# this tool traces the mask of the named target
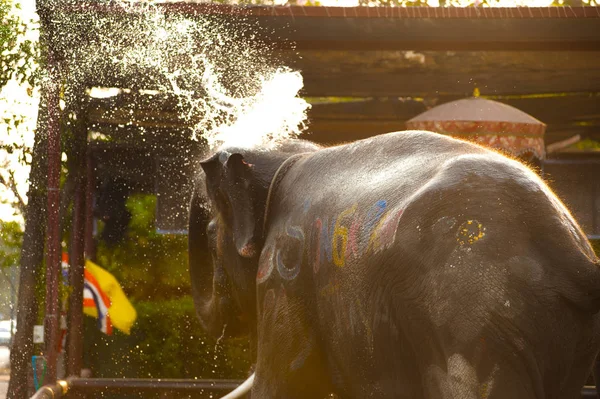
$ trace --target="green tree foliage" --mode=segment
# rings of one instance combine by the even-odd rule
[[[125,291],[133,300],[152,300],[156,301],[180,297],[190,293],[190,287],[187,258],[187,235],[163,235],[156,232],[155,221],[156,197],[151,195],[133,195],[127,199],[127,207],[132,215],[125,240],[112,249],[102,242],[99,243],[97,254],[98,263],[115,275],[122,284]]]
[[[15,178],[15,171],[31,162],[31,150],[25,138],[35,123],[30,114],[25,110],[31,107],[29,103],[34,103],[31,98],[35,95],[34,86],[36,82],[38,73],[37,62],[38,58],[37,25],[32,21],[24,21],[21,16],[20,4],[12,0],[0,0],[0,142],[0,190],[7,191],[13,193],[11,202],[17,214],[24,214],[25,202],[20,193],[18,178]],[[21,92],[26,99],[20,98],[15,91]],[[6,195],[1,197],[6,201]]]
[[[600,151],[600,142],[593,140],[588,138],[580,141],[572,145],[571,148],[582,151]]]
[[[20,10],[20,5],[12,0],[0,0],[0,19],[2,22],[0,25],[0,55],[1,59],[0,80],[0,88],[5,86],[11,79],[15,79],[21,83],[27,82],[32,88],[35,84],[37,57],[37,42],[27,38],[27,34],[29,27],[18,15],[17,11]]]
[[[0,220],[0,285],[6,289],[0,289],[0,318],[8,318],[11,313],[11,307],[14,306],[12,294],[16,293],[16,280],[13,275],[14,269],[20,262],[20,248],[22,243],[23,235],[21,227],[17,222],[11,221],[9,222]]]
[[[187,257],[187,235],[164,235],[156,233],[155,222],[156,196],[137,194],[128,198],[126,205],[132,216],[125,240],[112,249],[100,241],[97,253],[97,263],[115,275],[137,311],[138,318],[129,337],[116,331],[113,336],[106,336],[97,330],[92,319],[86,317],[87,366],[91,367],[96,377],[192,378],[246,378],[250,365],[250,355],[247,340],[242,339],[219,342],[205,335],[197,319],[191,295]]]
[[[19,223],[12,221],[4,221],[0,220],[0,269],[3,269],[14,266],[19,264],[20,260],[20,249],[22,244],[23,232]]]
[[[202,378],[206,379],[221,378],[246,378],[250,365],[250,358],[247,341],[240,339],[217,342],[214,338],[206,336],[202,330],[196,317],[192,299],[188,295],[174,300],[134,302],[139,317],[130,337],[116,332],[111,336],[104,335],[95,326],[92,318],[86,318],[86,342],[88,346],[85,359],[85,367],[90,367],[95,377],[160,378]]]
[[[244,378],[250,366],[249,355],[246,351],[245,342],[240,340],[219,344],[212,338],[207,337],[202,330],[196,316],[193,301],[189,295],[175,300],[160,302],[143,302],[138,304],[138,309],[141,315],[138,329],[144,332],[138,345],[138,354],[141,366],[142,376],[153,377],[175,378],[183,376],[209,378]],[[161,369],[157,370],[155,365],[161,365]]]

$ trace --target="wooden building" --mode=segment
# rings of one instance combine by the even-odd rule
[[[470,96],[476,87],[482,96],[512,105],[547,124],[545,142],[549,153],[543,168],[558,193],[570,207],[590,238],[600,238],[600,153],[590,150],[576,150],[568,143],[600,141],[600,7],[500,8],[409,8],[366,7],[362,8],[234,6],[174,2],[157,5],[167,13],[183,14],[192,18],[208,15],[229,24],[257,25],[256,39],[275,46],[275,56],[291,68],[301,71],[304,81],[302,95],[312,99],[307,139],[327,144],[354,140],[392,131],[404,130],[406,121],[435,105]],[[77,133],[86,138],[81,144],[88,149],[88,187],[101,190],[104,182],[117,178],[125,179],[133,190],[158,194],[158,227],[165,232],[185,232],[190,176],[203,149],[188,134],[189,122],[181,118],[177,102],[172,93],[148,92],[155,89],[139,70],[136,74],[107,76],[89,75],[79,81],[82,90],[94,87],[112,87],[127,89],[114,96],[102,99],[85,97],[77,111],[81,126]],[[114,14],[126,19],[144,11],[96,2],[77,2],[52,11],[59,14],[91,19]],[[80,31],[80,42],[94,40],[94,32]],[[67,58],[57,45],[55,63],[64,63]],[[81,364],[76,359],[71,362],[70,372],[77,374]],[[80,339],[73,333],[71,346],[80,346]],[[48,126],[49,131],[58,134],[58,126]],[[92,206],[87,196],[87,209]]]

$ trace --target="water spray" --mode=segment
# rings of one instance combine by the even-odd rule
[[[80,82],[85,85],[107,82],[117,85],[129,82],[128,90],[140,93],[150,90],[176,98],[178,117],[189,132],[189,137],[196,140],[203,139],[212,150],[223,144],[232,144],[238,146],[267,146],[285,138],[296,137],[306,129],[306,113],[310,104],[297,96],[303,85],[301,73],[292,70],[279,61],[273,49],[263,43],[258,43],[251,31],[260,27],[248,25],[247,31],[240,31],[239,24],[234,28],[221,19],[206,15],[193,17],[182,14],[165,14],[159,3],[115,2],[113,7],[120,7],[122,12],[111,14],[98,14],[90,13],[57,15],[54,22],[61,37],[58,41],[62,53],[68,57],[67,65],[77,66],[68,71],[70,82]]]

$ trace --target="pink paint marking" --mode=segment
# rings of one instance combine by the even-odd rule
[[[399,223],[399,221],[403,213],[402,209],[398,210],[391,210],[384,215],[381,221],[374,230],[370,239],[369,248],[375,253],[392,246],[395,241],[395,237]]]
[[[381,232],[382,233],[380,237],[382,246],[387,249],[395,242],[395,238],[399,224],[400,219],[403,213],[403,209],[399,209],[387,218]]]
[[[274,268],[273,255],[273,248],[269,247],[266,251],[264,255],[260,259],[260,263],[256,278],[258,283],[262,283],[268,279],[272,272]]]
[[[321,252],[320,243],[321,230],[322,226],[322,222],[320,218],[315,219],[315,230],[314,228],[316,238],[315,255],[315,259],[313,264],[313,268],[314,274],[317,274],[320,268],[320,256]]]

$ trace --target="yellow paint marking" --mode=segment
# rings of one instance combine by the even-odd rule
[[[456,237],[457,241],[461,246],[467,244],[473,244],[485,236],[485,227],[479,222],[475,220],[469,220],[460,225]]]
[[[346,249],[348,238],[348,228],[342,225],[342,221],[354,215],[357,208],[357,204],[354,204],[353,206],[341,212],[336,221],[332,241],[332,247],[333,263],[337,266],[342,268],[345,264],[345,257]],[[338,240],[342,240],[340,244],[338,244]]]

